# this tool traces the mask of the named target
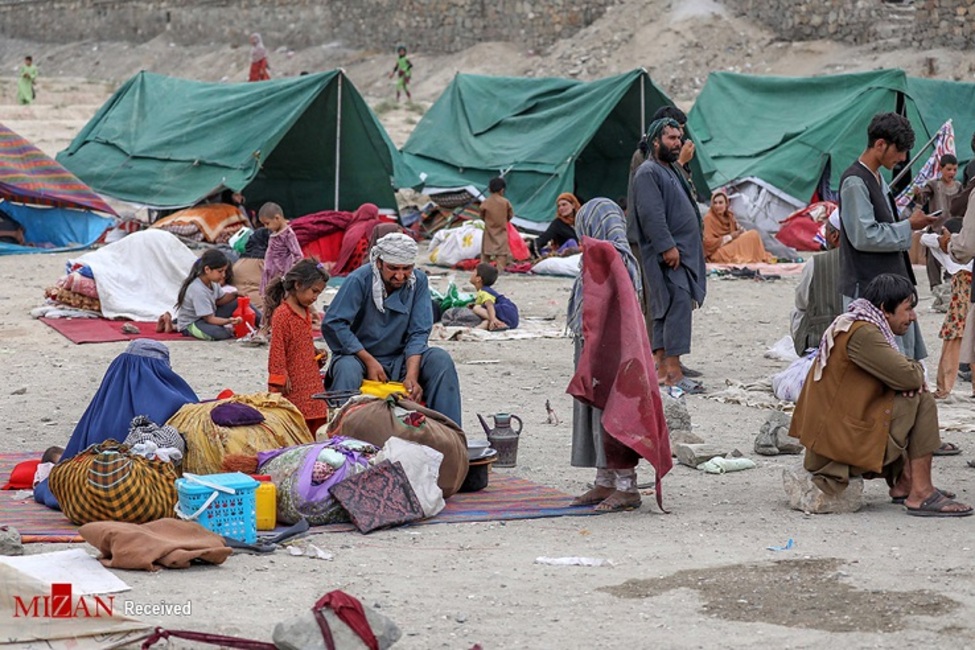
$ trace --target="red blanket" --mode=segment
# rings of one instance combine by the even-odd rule
[[[616,249],[608,242],[584,237],[582,242],[583,314],[582,321],[585,344],[567,392],[577,399],[603,411],[601,422],[605,433],[636,452],[654,467],[656,478],[656,499],[662,511],[661,479],[673,466],[668,433],[652,355],[638,298],[627,270]]]
[[[301,247],[303,247],[320,238],[336,232],[344,232],[355,216],[352,212],[327,210],[295,218],[289,222]]]

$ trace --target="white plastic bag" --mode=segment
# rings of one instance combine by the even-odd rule
[[[442,489],[438,486],[439,470],[444,455],[433,448],[399,438],[394,436],[388,439],[377,456],[377,462],[384,459],[394,462],[400,462],[427,518],[437,515],[445,506]]]
[[[814,349],[808,353],[792,362],[786,369],[772,377],[771,381],[774,394],[779,399],[793,402],[797,401],[813,363],[818,353],[818,349]]]
[[[763,357],[792,363],[799,358],[795,350],[794,342],[790,336],[785,336],[780,339],[764,353]]]
[[[549,275],[571,277],[577,277],[581,271],[581,253],[564,257],[552,257],[546,258],[536,263],[532,268],[532,273],[542,275]]]
[[[481,220],[474,220],[466,223],[457,228],[443,229],[435,234],[429,245],[429,261],[439,266],[451,267],[463,260],[480,258],[482,245],[484,224]]]

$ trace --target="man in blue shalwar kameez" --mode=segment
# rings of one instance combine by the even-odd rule
[[[428,407],[461,424],[461,407],[459,383],[454,362],[445,350],[427,346],[433,323],[431,297],[427,277],[423,272],[414,268],[418,245],[410,237],[396,233],[380,238],[370,253],[370,262],[349,274],[328,308],[322,324],[322,332],[328,346],[334,355],[328,373],[327,383],[330,391],[358,390],[364,378],[375,381],[402,381],[413,401],[425,400]]]

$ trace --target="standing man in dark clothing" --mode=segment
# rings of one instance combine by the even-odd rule
[[[684,376],[680,363],[680,357],[690,352],[692,310],[703,303],[706,293],[706,270],[699,214],[687,184],[672,167],[681,153],[681,128],[674,119],[664,118],[652,122],[646,136],[650,155],[635,172],[628,201],[632,216],[628,225],[628,239],[639,243],[641,264],[650,292],[650,304],[653,320],[652,344],[660,382],[670,386],[677,386],[692,394],[705,391],[700,384]]]
[[[868,128],[868,141],[866,150],[843,174],[840,187],[840,211],[841,223],[840,260],[841,274],[840,289],[846,306],[860,295],[864,288],[877,276],[884,273],[892,273],[906,278],[917,285],[908,254],[911,245],[912,231],[924,228],[937,220],[917,210],[905,221],[896,221],[897,211],[888,187],[879,173],[880,166],[889,170],[905,159],[914,142],[915,136],[909,121],[895,112],[875,115]],[[917,323],[913,322],[905,333],[896,337],[900,351],[910,359],[920,360],[928,355]]]

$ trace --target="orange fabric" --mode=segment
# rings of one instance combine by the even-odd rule
[[[312,395],[323,392],[323,385],[318,364],[316,360],[317,351],[313,343],[311,324],[311,313],[306,310],[304,314],[299,314],[285,301],[273,312],[271,328],[271,337],[268,362],[269,386],[283,387],[290,378],[291,390],[285,397],[308,419],[323,418],[327,416],[326,404],[321,400],[312,399]]]
[[[554,217],[574,227],[575,221],[575,215],[581,207],[581,204],[574,194],[567,192],[559,195],[556,200],[556,215]],[[573,204],[574,210],[572,216],[569,218],[564,218],[559,215],[557,207],[559,201],[566,200]]]
[[[228,204],[207,204],[184,209],[157,221],[151,226],[155,228],[162,228],[168,225],[195,225],[209,242],[216,242],[221,232],[229,227],[237,225],[245,226],[248,222],[236,207]]]
[[[256,81],[269,80],[270,78],[268,62],[266,58],[253,62],[252,61],[250,68],[248,81],[252,82]]]
[[[739,225],[730,209],[726,211],[724,215],[720,217],[709,209],[704,218],[704,233],[703,240],[707,261],[715,263],[739,263],[772,262],[772,258],[765,250],[758,231],[748,231],[726,244],[722,244],[722,240],[726,235],[731,235],[739,229]]]

